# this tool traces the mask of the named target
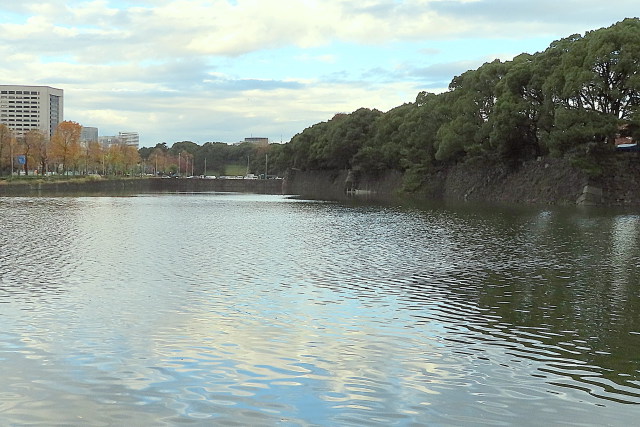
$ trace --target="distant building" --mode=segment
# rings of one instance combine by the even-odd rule
[[[119,132],[118,136],[100,136],[98,139],[102,146],[106,149],[113,145],[124,144],[122,145],[134,146],[137,150],[139,147],[139,134],[136,132]]]
[[[22,136],[27,132],[35,129],[40,130],[48,139],[54,134],[58,124],[63,121],[63,90],[46,86],[0,85],[0,122],[8,126],[18,136]]]
[[[107,149],[112,145],[122,144],[119,138],[115,136],[99,136],[98,140],[99,142],[103,147],[103,148]]]
[[[264,137],[248,137],[244,139],[244,143],[249,143],[259,145],[268,145],[269,143],[269,139]]]
[[[124,143],[125,145],[134,146],[139,149],[139,136],[138,132],[119,132],[118,139]]]
[[[81,131],[80,142],[84,144],[95,141],[99,141],[98,132],[98,128],[94,127],[85,127],[83,126]]]

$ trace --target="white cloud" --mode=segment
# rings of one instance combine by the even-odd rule
[[[82,38],[88,36],[97,44],[108,44],[129,60],[145,56],[161,58],[194,55],[220,55],[235,56],[258,50],[289,46],[305,48],[324,45],[336,40],[369,44],[405,40],[452,37],[481,31],[484,37],[495,35],[523,36],[530,31],[555,31],[558,23],[539,2],[515,4],[496,0],[474,1],[373,1],[356,3],[336,0],[316,1],[293,0],[285,4],[280,0],[240,0],[236,7],[223,0],[204,1],[180,0],[160,2],[154,7],[132,7],[117,10],[104,0],[86,2],[64,3],[30,3],[31,18],[25,23],[6,24],[2,26],[6,38],[28,42],[47,33],[49,42],[42,49],[47,50],[52,44],[61,50],[79,48],[85,58],[87,47]],[[562,20],[569,32],[572,19]],[[585,14],[585,2],[581,2],[581,14]]]
[[[637,10],[636,0],[613,0],[605,4],[594,0],[579,0],[530,2],[507,0],[293,0],[285,2],[278,0],[155,0],[137,1],[115,0],[23,0],[0,5],[6,17],[0,25],[0,72],[4,83],[48,85],[65,88],[67,118],[111,132],[140,129],[143,144],[186,139],[235,141],[249,133],[288,138],[315,122],[329,119],[335,112],[349,112],[361,107],[387,109],[413,100],[418,90],[443,88],[454,75],[497,57],[507,59],[523,51],[542,50],[550,40],[614,23]],[[503,41],[518,39],[524,47],[505,46]]]

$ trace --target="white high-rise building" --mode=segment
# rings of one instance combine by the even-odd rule
[[[0,85],[0,123],[7,125],[18,136],[22,136],[30,130],[39,129],[48,139],[53,135],[58,124],[63,121],[63,90],[45,86]]]
[[[119,132],[118,138],[123,144],[127,145],[134,146],[139,149],[139,136],[138,132]]]

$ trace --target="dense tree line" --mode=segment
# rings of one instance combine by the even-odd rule
[[[554,41],[546,50],[533,54],[522,54],[507,62],[496,60],[454,78],[446,92],[438,94],[420,92],[414,101],[385,112],[363,108],[349,114],[338,114],[328,121],[316,124],[296,135],[282,150],[290,167],[302,169],[361,169],[371,173],[392,169],[402,171],[410,179],[436,167],[454,163],[483,160],[508,167],[516,167],[523,161],[546,155],[568,157],[583,165],[594,163],[604,152],[613,150],[615,136],[639,136],[640,120],[640,19],[628,18],[610,27]]]
[[[175,142],[170,148],[166,143],[160,143],[153,147],[143,147],[138,151],[144,163],[144,170],[151,173],[167,175],[178,174],[183,176],[196,175],[211,175],[215,176],[230,175],[244,175],[249,173],[257,175],[278,175],[282,176],[288,167],[288,163],[283,156],[284,145],[278,144],[258,145],[247,142],[234,145],[221,142],[209,142],[199,145],[190,141]]]

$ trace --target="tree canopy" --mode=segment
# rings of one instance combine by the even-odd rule
[[[488,159],[512,167],[542,155],[573,156],[577,153],[599,153],[613,149],[613,141],[620,132],[638,133],[640,126],[640,19],[628,18],[609,27],[555,41],[546,50],[533,54],[522,54],[507,62],[495,60],[453,78],[447,91],[439,94],[420,92],[414,102],[397,107],[385,113],[362,108],[349,114],[338,114],[328,121],[316,124],[295,135],[284,148],[289,167],[304,169],[364,169],[371,172],[392,168],[407,173],[419,173],[437,166],[478,159]]]

